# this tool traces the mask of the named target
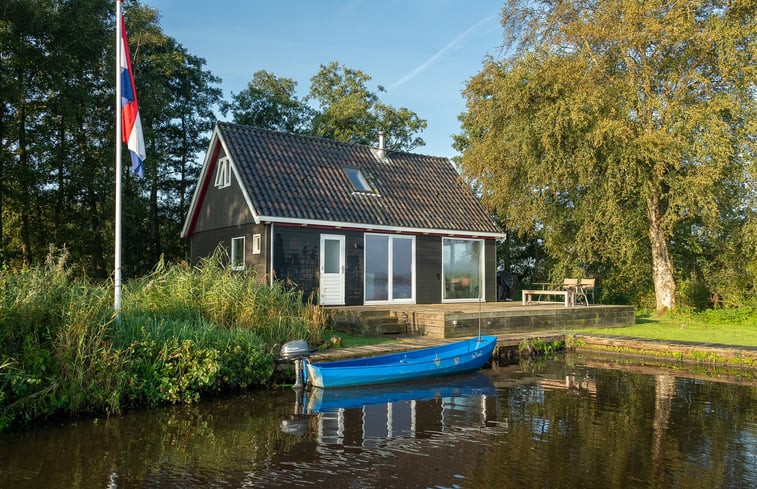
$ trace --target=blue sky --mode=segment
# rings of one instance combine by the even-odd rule
[[[180,42],[192,53],[206,59],[208,69],[223,80],[221,86],[227,98],[245,87],[255,71],[262,69],[297,81],[298,95],[305,96],[310,86],[310,79],[323,65],[335,60],[348,67],[361,70],[372,77],[367,87],[375,92],[380,84],[388,91],[379,95],[382,101],[396,107],[407,107],[428,121],[428,128],[421,134],[427,145],[414,150],[419,153],[449,157],[455,156],[451,136],[459,132],[458,114],[465,109],[461,93],[466,81],[481,70],[482,62],[487,55],[497,56],[502,42],[502,29],[498,21],[503,0],[387,0],[383,1],[285,0],[143,0],[161,13],[160,23],[165,33]]]

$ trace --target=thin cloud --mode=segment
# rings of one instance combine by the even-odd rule
[[[497,16],[496,13],[485,18],[454,38],[449,43],[429,58],[400,79],[388,87],[388,90],[396,89],[411,80],[424,71],[447,52],[461,42],[466,37],[484,24]]]

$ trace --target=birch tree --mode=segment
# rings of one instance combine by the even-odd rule
[[[461,162],[463,172],[481,186],[485,201],[496,209],[508,227],[524,234],[542,232],[547,252],[563,261],[581,263],[611,262],[622,273],[632,274],[639,261],[649,263],[657,310],[674,309],[676,304],[676,270],[672,249],[675,234],[687,225],[688,232],[719,228],[724,216],[747,212],[754,203],[754,187],[750,188],[755,146],[756,82],[755,15],[757,4],[754,0],[635,1],[621,0],[577,0],[555,1],[509,0],[501,13],[505,33],[504,58],[486,60],[483,68],[466,86],[467,111],[461,116],[465,146]]]

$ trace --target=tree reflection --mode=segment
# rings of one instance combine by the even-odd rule
[[[138,412],[107,420],[81,419],[71,425],[45,427],[0,439],[0,487],[88,488],[93,487],[294,487],[365,488],[458,486],[468,488],[652,487],[727,488],[752,487],[757,483],[757,387],[686,378],[672,371],[594,368],[584,360],[551,358],[535,362],[498,367],[484,374],[497,395],[437,396],[422,400],[409,399],[336,411],[333,419],[317,414],[294,416],[296,395],[289,389],[253,393],[191,406]],[[289,419],[301,424],[282,424]]]
[[[748,487],[755,480],[754,451],[757,446],[754,402],[757,392],[756,388],[674,377],[668,374],[651,375],[605,370],[589,370],[596,385],[596,399],[589,389],[582,390],[570,384],[570,376],[585,376],[586,368],[565,366],[558,374],[537,374],[549,377],[547,382],[518,384],[501,392],[498,400],[500,417],[507,421],[508,430],[496,437],[491,450],[473,473],[469,487],[685,487],[689,488]],[[521,371],[527,378],[534,373]]]

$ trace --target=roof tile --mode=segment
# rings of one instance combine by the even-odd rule
[[[482,233],[502,233],[500,229],[483,208],[467,186],[463,185],[456,171],[448,159],[404,152],[387,151],[388,162],[378,161],[369,147],[314,137],[277,132],[228,123],[218,123],[218,128],[257,213],[263,216],[337,222],[348,224],[372,225]],[[361,170],[376,194],[356,192],[344,170],[346,166]]]

